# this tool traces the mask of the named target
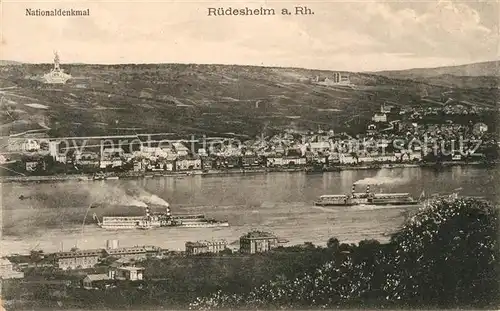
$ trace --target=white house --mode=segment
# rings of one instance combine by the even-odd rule
[[[176,169],[177,171],[188,170],[198,170],[202,168],[202,166],[201,159],[197,158],[193,159],[187,158],[180,158],[175,161]]]
[[[349,154],[341,154],[343,153],[339,154],[339,162],[342,164],[350,164],[357,163],[357,162],[356,158]]]
[[[113,161],[109,160],[101,160],[100,163],[99,167],[101,168],[105,168],[109,166],[112,166],[113,165]]]
[[[121,280],[136,281],[143,280],[143,276],[145,268],[141,267],[127,266],[123,266],[121,267],[111,268],[108,273],[108,276],[110,279]]]
[[[376,113],[372,118],[373,121],[376,122],[387,122],[387,115],[384,113]]]
[[[268,157],[266,165],[269,167],[277,166],[296,165],[306,165],[306,158],[300,157]]]
[[[25,141],[22,146],[23,151],[29,151],[31,152],[40,150],[40,146],[38,142],[35,140],[29,139]]]
[[[374,157],[374,161],[379,162],[396,162],[397,160],[395,154],[388,154],[384,155],[381,155]]]
[[[66,154],[62,153],[58,154],[57,154],[54,158],[56,162],[65,163],[67,162],[67,158]]]

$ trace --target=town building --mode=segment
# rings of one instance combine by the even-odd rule
[[[297,166],[306,165],[306,158],[302,157],[268,157],[266,162],[266,166],[269,167],[291,166],[295,165]]]
[[[481,123],[476,123],[473,128],[473,131],[477,134],[483,134],[487,132],[488,130],[488,126],[486,124],[479,122]]]
[[[321,141],[319,142],[312,142],[309,147],[310,149],[313,153],[324,152],[331,150],[333,146],[332,145],[330,142],[326,141]]]
[[[350,78],[348,74],[344,74],[339,72],[336,72],[332,73],[331,78],[327,77],[323,77],[317,76],[312,79],[312,82],[317,83],[328,85],[345,84],[350,84]]]
[[[57,162],[63,163],[67,163],[67,158],[66,153],[61,152],[60,143],[60,141],[49,141],[48,147],[49,151],[49,155]]]
[[[100,168],[105,168],[114,166],[113,165],[113,161],[109,160],[100,160],[99,165]]]
[[[83,288],[88,289],[98,288],[102,288],[106,286],[105,285],[109,283],[110,279],[108,275],[106,274],[88,274],[82,281]]]
[[[209,170],[213,168],[213,159],[212,159],[209,157],[203,157],[201,158],[202,164],[202,169],[205,170]]]
[[[462,155],[458,153],[456,153],[452,155],[452,160],[454,161],[458,161],[462,160]]]
[[[102,149],[102,153],[101,154],[103,158],[108,159],[119,157],[123,156],[124,152],[122,148],[116,148],[110,147],[112,148],[106,148]]]
[[[208,154],[205,148],[200,148],[199,150],[198,148],[197,154],[201,157],[207,157],[208,155]]]
[[[385,103],[381,105],[381,111],[379,111],[383,114],[387,114],[391,113],[391,112],[393,108],[393,106],[391,105],[389,105]]]
[[[329,165],[340,164],[340,160],[339,155],[338,153],[333,153],[335,154],[330,154],[327,158],[327,163],[331,164]]]
[[[55,262],[58,268],[65,270],[80,269],[84,269],[92,267],[100,261],[104,254],[102,249],[92,249],[88,250],[78,250],[63,252],[59,252],[54,254]]]
[[[134,265],[136,261],[133,259],[123,257],[113,261],[110,265],[109,263],[109,267],[117,268],[119,267],[130,266]]]
[[[411,161],[421,161],[423,159],[422,152],[418,152],[414,151],[409,153],[409,157]]]
[[[387,122],[387,115],[384,113],[376,113],[372,118],[373,122]]]
[[[242,157],[242,166],[244,167],[248,167],[259,166],[260,163],[259,158],[257,155],[249,154],[247,154]]]
[[[25,152],[32,152],[39,151],[40,149],[40,144],[35,140],[29,139],[25,141],[22,146],[22,150]]]
[[[141,267],[129,266],[121,266],[119,267],[111,267],[109,271],[108,272],[108,277],[115,280],[138,281],[143,280],[144,276],[144,272],[145,268]]]
[[[64,164],[68,162],[67,155],[64,153],[61,153],[57,154],[54,158],[55,161],[60,163],[64,163]]]
[[[127,258],[131,259],[140,260],[147,259],[148,255],[152,255],[156,254],[161,250],[155,246],[136,246],[134,247],[128,247],[108,248],[104,250],[106,256],[118,258]]]
[[[60,153],[59,142],[57,141],[49,141],[49,155],[53,157],[57,157],[55,156]]]
[[[136,172],[141,172],[145,170],[146,166],[140,161],[134,161],[133,164],[133,171]]]
[[[202,168],[201,158],[193,158],[181,157],[183,158],[178,158],[175,162],[176,171],[193,170],[201,170]]]
[[[97,153],[93,152],[84,152],[76,151],[75,154],[75,160],[77,164],[91,166],[99,166],[99,156]]]
[[[353,164],[358,162],[358,159],[349,154],[345,154],[341,153],[340,155],[339,153],[339,162],[342,164]]]
[[[369,124],[367,127],[367,134],[372,135],[376,134],[377,130],[377,126],[374,124]]]
[[[221,165],[222,166],[228,168],[236,168],[240,166],[240,157],[238,156],[232,155],[232,156],[221,158],[219,158]]]
[[[226,249],[228,243],[224,240],[219,240],[217,241],[204,241],[190,242],[186,242],[185,247],[185,249],[186,253],[190,254],[211,253],[217,253],[222,251]]]
[[[278,237],[268,232],[257,231],[253,231],[246,234],[240,238],[240,252],[248,254],[251,254],[265,252],[277,247],[278,245]]]
[[[395,154],[391,154],[387,153],[389,154],[384,154],[378,155],[373,157],[373,161],[376,162],[396,162],[397,160],[397,156],[396,158]]]
[[[39,162],[37,161],[26,161],[25,164],[25,170],[29,172],[32,172],[36,170],[38,166]]]
[[[189,150],[186,146],[179,142],[175,142],[172,144],[175,151],[177,155],[181,157],[186,156],[189,154]]]
[[[0,258],[0,279],[5,279],[22,278],[24,277],[24,273],[19,271],[15,271],[14,264],[9,261],[8,259],[4,258]]]

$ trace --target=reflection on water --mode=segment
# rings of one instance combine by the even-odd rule
[[[182,178],[164,178],[86,182],[69,181],[60,183],[18,184],[3,184],[3,221],[2,251],[24,252],[35,246],[53,251],[60,248],[60,240],[69,247],[77,243],[79,247],[101,247],[107,238],[118,238],[126,245],[152,244],[182,250],[185,241],[202,239],[223,238],[233,241],[246,231],[253,229],[270,230],[294,243],[310,242],[325,243],[328,238],[334,236],[347,241],[358,241],[365,238],[383,239],[383,233],[397,229],[404,220],[404,215],[416,207],[378,208],[316,208],[311,204],[319,195],[349,193],[353,183],[365,180],[386,182],[385,184],[372,187],[372,192],[408,192],[417,198],[424,189],[426,194],[439,193],[450,193],[459,188],[462,195],[483,196],[493,200],[496,192],[494,181],[498,172],[472,167],[455,167],[438,173],[432,170],[413,168],[372,171],[346,171],[321,174],[290,173],[226,176],[189,176]],[[146,231],[130,231],[124,232],[104,231],[94,226],[91,217],[87,217],[84,233],[81,228],[88,204],[104,202],[119,205],[134,205],[140,211],[146,203],[163,204],[169,202],[174,213],[203,213],[210,217],[228,219],[232,227],[220,229],[202,229],[168,228]],[[358,191],[364,191],[365,184],[357,185]],[[90,214],[104,211],[93,208]],[[19,200],[21,195],[29,199]]]

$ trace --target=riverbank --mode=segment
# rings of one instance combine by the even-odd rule
[[[361,165],[352,165],[338,166],[327,169],[314,169],[310,167],[262,168],[248,168],[244,169],[240,168],[219,170],[193,171],[165,172],[134,172],[114,173],[99,178],[95,178],[90,174],[67,174],[40,176],[0,176],[0,183],[31,182],[53,182],[73,180],[82,181],[125,179],[154,178],[159,177],[167,177],[182,178],[195,175],[206,176],[222,176],[242,174],[261,174],[291,172],[319,173],[358,170],[372,170],[402,168],[413,168],[417,167],[438,169],[446,167],[459,166],[482,166],[486,167],[497,164],[496,162],[488,164],[480,162],[449,161],[451,162],[443,162],[439,164],[433,163],[405,163],[383,164]]]

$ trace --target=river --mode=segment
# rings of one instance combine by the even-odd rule
[[[89,181],[70,181],[51,183],[8,183],[2,185],[2,221],[3,227],[0,249],[1,254],[27,253],[32,249],[42,249],[47,252],[69,249],[75,245],[80,248],[104,248],[107,239],[118,239],[121,246],[154,245],[175,250],[183,250],[185,242],[206,239],[225,239],[230,243],[236,240],[243,234],[253,229],[270,231],[294,244],[309,242],[322,245],[331,237],[336,237],[343,242],[357,242],[363,239],[387,240],[387,234],[401,226],[408,214],[419,207],[413,206],[387,207],[364,206],[336,208],[316,207],[311,203],[321,194],[340,194],[349,192],[353,183],[358,182],[357,191],[364,191],[366,184],[371,184],[371,192],[409,192],[417,199],[423,190],[427,195],[437,193],[444,194],[457,192],[461,195],[481,196],[496,201],[494,180],[498,180],[498,171],[474,167],[452,167],[440,172],[422,168],[405,168],[374,170],[355,170],[320,174],[292,173],[274,173],[250,175],[169,177],[129,180]],[[96,227],[91,216],[100,208],[92,209],[83,223],[89,204],[103,202],[120,206],[169,203],[173,213],[201,213],[217,219],[227,219],[231,226],[227,228],[163,228],[148,230],[107,231]],[[122,207],[124,212],[130,208]]]

